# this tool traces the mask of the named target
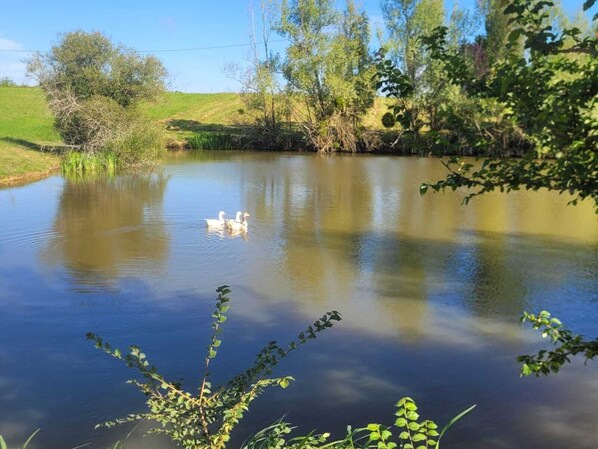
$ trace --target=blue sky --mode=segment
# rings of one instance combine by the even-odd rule
[[[114,41],[139,50],[159,50],[213,47],[244,44],[248,42],[250,0],[175,0],[169,1],[141,0],[29,0],[25,2],[7,0],[2,7],[0,18],[0,49],[19,50],[11,52],[0,51],[0,77],[7,76],[20,83],[26,81],[23,59],[29,54],[20,52],[24,50],[47,50],[56,39],[58,33],[81,29],[87,31],[99,31],[107,35]],[[239,90],[239,84],[223,73],[223,66],[232,63],[243,64],[247,47],[236,47],[174,52],[155,52],[170,72],[169,89],[190,92],[212,92],[235,91]],[[373,26],[382,25],[379,0],[361,0],[363,5],[369,13]],[[571,13],[580,8],[583,0],[563,0],[564,7]],[[459,0],[459,7],[472,9],[476,0]],[[277,43],[272,46],[282,52],[285,43]],[[455,0],[445,0],[446,8],[450,10]],[[338,0],[339,6],[345,2]],[[256,5],[260,0],[253,0]],[[280,37],[272,36],[273,40]]]

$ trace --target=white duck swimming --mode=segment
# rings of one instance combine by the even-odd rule
[[[227,214],[223,211],[220,211],[218,215],[218,219],[204,219],[207,227],[216,228],[220,228],[224,227],[225,223],[224,216]]]
[[[248,228],[248,224],[247,219],[250,215],[249,213],[245,212],[243,214],[243,220],[238,222],[236,221],[230,220],[226,221],[226,226],[232,231],[242,231],[246,232]]]
[[[225,222],[225,226],[228,228],[230,228],[229,222],[233,222],[240,223],[242,222],[242,213],[241,211],[237,211],[236,216],[234,220],[230,219],[226,219]]]

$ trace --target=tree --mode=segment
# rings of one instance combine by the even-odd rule
[[[370,80],[373,73],[372,59],[369,53],[369,23],[364,11],[358,11],[352,0],[348,0],[345,12],[341,15],[334,9],[332,0],[282,0],[281,19],[277,27],[278,32],[290,41],[283,66],[283,72],[290,94],[301,101],[302,107],[296,108],[308,142],[320,151],[332,151],[338,149],[356,151],[359,139],[359,120],[373,103],[375,92]]]
[[[525,130],[535,147],[520,159],[506,159],[487,154],[479,169],[456,158],[444,163],[450,172],[446,178],[433,184],[423,184],[420,189],[423,195],[430,188],[435,191],[460,188],[475,189],[465,199],[466,204],[471,197],[497,189],[508,192],[522,188],[534,190],[545,189],[573,194],[572,204],[589,197],[598,209],[598,36],[565,24],[559,29],[555,27],[551,18],[553,2],[541,0],[511,0],[505,10],[512,30],[509,35],[507,50],[504,60],[497,63],[488,76],[479,79],[473,76],[459,53],[450,51],[446,43],[446,29],[439,29],[425,41],[433,58],[444,63],[446,76],[473,95],[493,97],[511,109],[513,119]],[[545,310],[536,315],[524,312],[523,321],[530,321],[535,329],[541,329],[544,337],[549,337],[556,347],[553,351],[541,350],[538,354],[519,356],[523,375],[556,373],[575,354],[583,354],[588,360],[598,355],[598,339],[590,339],[574,334]],[[516,48],[522,38],[527,57],[522,57]],[[588,0],[583,4],[586,10],[594,6],[595,0]],[[480,145],[489,147],[493,142],[481,141]]]
[[[378,85],[386,95],[395,99],[395,103],[383,119],[383,124],[390,128],[398,124],[402,127],[396,143],[401,143],[406,150],[428,153],[438,146],[436,141],[446,139],[446,127],[459,115],[468,116],[470,111],[461,114],[460,110],[464,102],[459,90],[450,84],[441,69],[441,62],[431,58],[423,38],[445,22],[443,2],[436,0],[383,0],[382,8],[389,38],[379,53],[378,66],[379,81]],[[471,16],[455,6],[447,22],[448,37],[447,44],[455,51],[462,47],[466,36],[472,31],[475,23]],[[459,139],[459,133],[453,133],[452,138]],[[392,85],[399,88],[388,88]]]
[[[242,67],[236,64],[229,64],[226,69],[226,73],[241,84],[241,98],[247,109],[247,114],[251,116],[253,128],[262,147],[272,149],[279,148],[285,144],[280,141],[282,136],[282,125],[289,115],[289,98],[284,93],[284,87],[280,78],[280,59],[278,55],[273,54],[270,48],[270,36],[277,14],[273,0],[261,0],[259,8],[259,23],[256,24],[256,15],[252,2],[249,9],[250,21],[250,41],[249,50],[246,57],[247,67]],[[260,35],[261,42],[257,42]]]
[[[150,135],[158,137],[155,131],[144,126],[135,107],[141,101],[155,98],[164,88],[165,69],[159,60],[152,56],[141,56],[133,50],[120,46],[115,46],[108,38],[97,32],[90,33],[76,31],[61,35],[58,43],[46,54],[36,53],[28,62],[27,69],[30,76],[34,77],[45,92],[52,112],[55,118],[55,125],[66,143],[88,154],[93,154],[109,149],[126,150],[121,144],[126,141],[128,146],[138,137],[146,144],[145,136]],[[128,157],[129,161],[138,159]],[[137,150],[144,150],[138,146]]]
[[[408,76],[417,92],[431,87],[427,78],[433,77],[434,68],[429,63],[425,48],[419,38],[430,33],[436,28],[444,24],[444,5],[442,0],[382,0],[381,7],[389,38],[385,45],[387,51],[390,58],[400,70]]]
[[[478,7],[484,18],[484,22],[486,34],[485,39],[485,50],[488,57],[488,64],[492,65],[504,57],[508,36],[511,30],[511,25],[507,17],[503,12],[510,0],[478,0]]]
[[[0,80],[0,87],[16,87],[17,85],[11,78],[7,77],[1,77]]]
[[[536,190],[543,188],[573,194],[573,205],[580,199],[592,198],[598,208],[598,115],[596,111],[598,104],[598,37],[583,34],[576,28],[567,28],[559,33],[554,32],[552,24],[548,23],[550,2],[513,0],[505,12],[511,15],[513,30],[509,36],[509,50],[516,50],[508,54],[504,62],[496,64],[492,74],[480,80],[474,77],[460,55],[449,50],[445,42],[446,29],[440,29],[426,41],[435,59],[443,62],[447,76],[453,82],[475,95],[495,98],[511,110],[512,119],[525,131],[533,145],[534,151],[529,151],[520,159],[508,159],[489,156],[479,169],[456,158],[445,164],[450,172],[447,178],[436,183],[423,185],[422,192],[430,188],[435,191],[464,187],[475,190],[465,198],[465,203],[474,196],[495,190],[510,191],[522,188]],[[524,47],[529,54],[527,58],[521,57],[516,49],[519,38],[524,39]],[[478,143],[490,149],[496,142],[486,140]]]

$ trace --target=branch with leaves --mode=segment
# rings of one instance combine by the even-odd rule
[[[480,136],[475,144],[478,148],[485,149],[485,159],[480,169],[459,159],[450,159],[444,163],[449,170],[447,177],[437,182],[422,185],[421,192],[463,188],[476,190],[465,198],[465,202],[474,196],[495,190],[506,191],[525,189],[533,190],[544,189],[570,193],[573,197],[572,204],[590,197],[598,207],[598,88],[598,59],[594,56],[598,48],[598,36],[593,34],[585,35],[575,27],[566,28],[559,32],[555,31],[549,20],[551,1],[533,0],[512,0],[505,10],[512,28],[505,58],[494,66],[485,76],[478,79],[467,65],[463,55],[449,48],[446,41],[447,28],[440,28],[424,39],[432,58],[441,62],[450,81],[474,97],[495,99],[504,105],[511,120],[524,131],[533,147],[519,159],[497,157],[492,150],[500,145],[492,135]],[[521,39],[530,57],[524,58],[519,51]],[[583,6],[586,10],[593,6],[595,0],[587,0]]]
[[[536,315],[525,312],[521,319],[522,322],[529,321],[535,330],[541,330],[543,338],[549,338],[555,347],[555,349],[550,351],[546,350],[540,350],[537,354],[531,355],[522,355],[517,358],[518,362],[522,363],[521,372],[521,376],[528,376],[532,374],[538,376],[553,373],[557,373],[564,364],[570,362],[570,357],[581,353],[585,358],[586,362],[592,359],[598,355],[598,338],[591,340],[587,340],[581,335],[574,335],[571,330],[565,328],[559,319],[551,316],[550,312],[542,311]]]
[[[130,414],[123,418],[104,423],[103,426],[110,427],[119,424],[145,419],[157,422],[161,426],[153,428],[149,432],[165,434],[175,442],[188,449],[206,448],[213,449],[223,449],[230,439],[230,434],[248,410],[250,403],[260,395],[267,387],[274,386],[286,388],[293,379],[289,376],[273,378],[267,377],[281,360],[302,345],[316,338],[319,333],[331,326],[342,318],[337,311],[328,312],[298,335],[297,339],[282,347],[275,341],[269,342],[258,354],[252,366],[232,379],[226,384],[213,390],[209,380],[210,372],[210,362],[217,356],[221,343],[219,336],[227,317],[230,290],[228,286],[222,286],[217,289],[218,296],[216,306],[213,314],[212,333],[204,363],[204,371],[200,381],[197,396],[183,389],[181,383],[168,381],[160,374],[155,366],[151,365],[139,347],[133,345],[129,346],[129,353],[125,355],[93,333],[88,333],[87,338],[95,342],[95,346],[139,372],[143,379],[128,381],[140,389],[147,397],[146,403],[149,409],[148,413]]]

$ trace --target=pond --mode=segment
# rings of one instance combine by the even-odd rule
[[[309,154],[223,153],[181,154],[155,172],[127,174],[110,179],[67,180],[57,176],[30,185],[0,190],[0,433],[15,445],[37,428],[41,429],[30,449],[103,448],[128,436],[125,448],[166,448],[172,445],[157,436],[143,437],[143,425],[94,430],[94,424],[143,410],[143,396],[125,381],[135,374],[118,361],[98,351],[85,338],[86,331],[96,332],[116,347],[139,344],[165,376],[193,389],[201,372],[218,285],[227,284],[232,288],[230,318],[225,325],[222,348],[213,364],[213,384],[218,384],[248,367],[256,354],[268,340],[288,341],[327,310],[340,310],[344,320],[279,364],[275,373],[297,378],[287,390],[273,389],[257,400],[237,432],[236,441],[284,416],[303,435],[315,429],[341,437],[347,425],[359,427],[371,422],[393,424],[394,402],[408,394],[420,405],[420,414],[441,424],[474,403],[478,407],[443,438],[444,448],[585,447],[596,446],[598,379],[595,365],[578,360],[550,378],[520,378],[516,356],[546,346],[539,334],[517,323],[522,311],[549,310],[574,330],[589,336],[598,335],[597,222],[590,202],[568,207],[566,197],[544,192],[519,192],[489,195],[462,206],[460,193],[418,195],[419,183],[442,178],[444,168],[434,159],[355,156],[319,157]],[[206,230],[203,217],[216,217],[219,212],[249,211],[249,231],[242,237]]]

